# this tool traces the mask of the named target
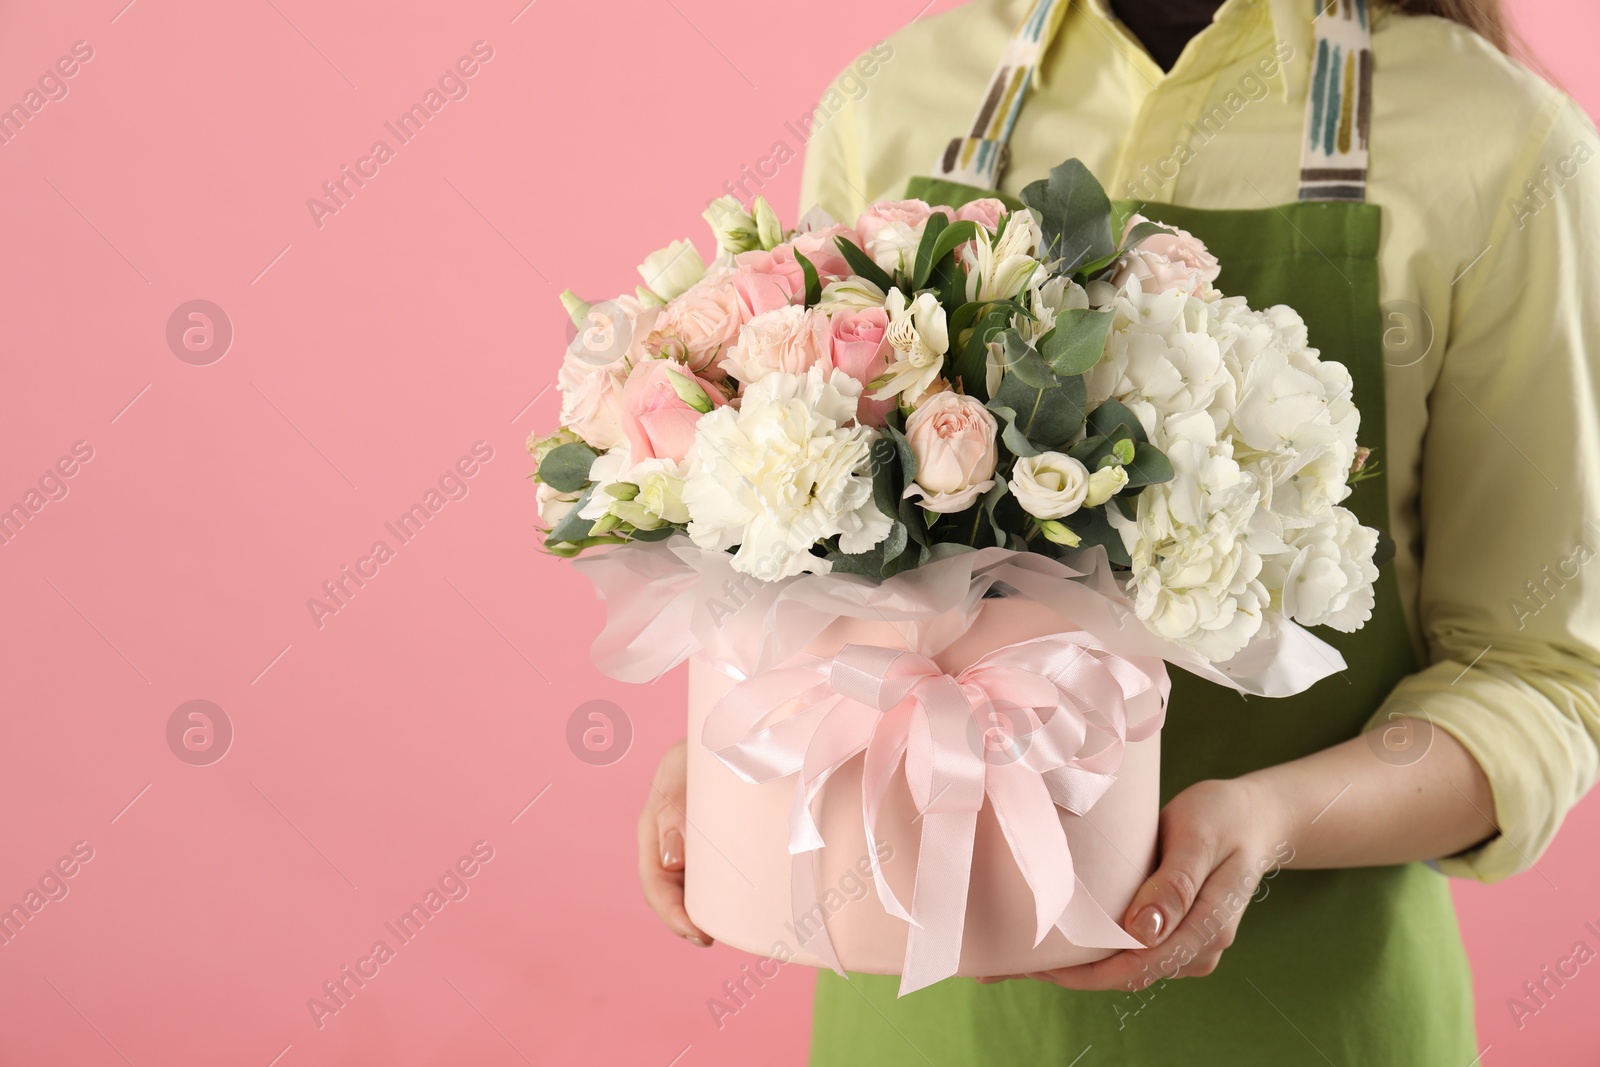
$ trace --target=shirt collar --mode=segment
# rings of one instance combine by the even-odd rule
[[[1293,48],[1293,56],[1282,65],[1283,77],[1280,83],[1285,100],[1296,99],[1304,93],[1309,71],[1314,38],[1312,26],[1317,4],[1327,0],[1224,0],[1217,13],[1218,21],[1246,14],[1238,9],[1266,4],[1270,17],[1273,46],[1284,41]],[[1108,0],[1071,0],[1061,7],[1052,30],[1058,27],[1068,5],[1083,8],[1087,16],[1097,22],[1096,31],[1108,35],[1107,40],[1126,53],[1130,61],[1150,62],[1148,57],[1116,19]]]

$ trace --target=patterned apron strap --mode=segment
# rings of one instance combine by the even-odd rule
[[[1007,144],[1039,62],[1071,0],[1035,0],[1004,51],[968,135],[952,139],[934,166],[935,177],[984,189],[996,189],[1007,160]]]
[[[1306,98],[1305,128],[1298,199],[1319,201],[1365,201],[1371,107],[1372,56],[1369,0],[1300,0],[1315,5],[1313,65]]]

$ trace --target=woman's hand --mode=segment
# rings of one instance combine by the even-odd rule
[[[686,782],[686,742],[681,741],[666,752],[658,768],[638,824],[639,867],[641,884],[646,901],[666,926],[674,933],[701,947],[711,945],[711,938],[692,923],[684,907],[684,841]]]
[[[1281,810],[1257,783],[1246,778],[1200,782],[1174,797],[1160,814],[1160,865],[1134,896],[1123,919],[1123,926],[1148,948],[1123,951],[1097,962],[1023,976],[1082,990],[1142,990],[1159,979],[1210,975],[1233,940],[1243,913],[1264,877],[1268,877],[1293,854],[1274,810]],[[978,979],[989,983],[1003,978]]]
[[[1161,812],[1159,866],[1135,896],[1122,922],[1148,949],[1123,951],[1096,963],[1027,975],[1076,989],[1142,989],[1158,979],[1210,975],[1234,938],[1245,909],[1262,880],[1280,868],[1319,869],[1393,865],[1453,855],[1496,834],[1493,795],[1484,772],[1462,743],[1424,719],[1398,719],[1420,741],[1397,756],[1377,730],[1296,760],[1258,770],[1237,779],[1203,781],[1178,794]]]

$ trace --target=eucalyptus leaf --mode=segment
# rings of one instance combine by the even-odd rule
[[[1087,416],[1087,431],[1093,435],[1109,435],[1119,426],[1126,427],[1136,442],[1146,442],[1148,438],[1138,418],[1131,410],[1116,400],[1109,399],[1102,402]]]
[[[1008,330],[998,337],[1001,342],[1006,374],[1015,374],[1028,384],[1038,388],[1049,388],[1057,384],[1057,377],[1043,357],[1014,330]]]
[[[1142,442],[1137,445],[1132,463],[1124,465],[1129,477],[1128,487],[1137,487],[1170,481],[1174,476],[1174,470],[1169,458],[1155,446],[1147,442]]]
[[[629,535],[631,540],[643,542],[655,542],[665,540],[679,531],[671,525],[664,525],[654,530],[635,530]]]
[[[1124,567],[1131,567],[1131,558],[1119,534],[1110,524],[1102,508],[1082,508],[1064,521],[1080,538],[1079,550],[1098,545],[1105,550],[1112,564]]]
[[[1064,375],[1083,374],[1098,363],[1104,353],[1114,314],[1109,311],[1086,309],[1066,309],[1059,313],[1054,326],[1038,343],[1039,352],[1057,374]]]
[[[1041,388],[1028,384],[1021,376],[1008,374],[1002,381],[994,399],[1016,413],[1013,425],[1039,450],[1058,450],[1074,437],[1082,426],[1087,390],[1081,375],[1060,379],[1052,386]]]
[[[1051,170],[1048,178],[1032,182],[1021,193],[1022,202],[1038,214],[1046,255],[1061,259],[1061,271],[1070,273],[1084,263],[1116,252],[1117,247],[1111,232],[1111,203],[1103,188],[1083,163],[1076,159],[1069,159]]]
[[[568,493],[583,489],[589,482],[589,470],[598,456],[594,450],[582,442],[571,442],[557,447],[549,452],[539,467],[539,479],[559,492]]]
[[[578,499],[564,517],[551,529],[546,538],[546,544],[561,542],[577,542],[589,536],[593,526],[593,520],[581,518],[580,513],[590,501],[594,492],[594,487],[590,486]]]
[[[986,405],[988,409],[999,417],[1002,423],[1001,440],[1013,454],[1020,457],[1038,455],[1040,450],[1033,445],[1016,425],[1017,414],[1015,410],[996,401],[991,401]]]

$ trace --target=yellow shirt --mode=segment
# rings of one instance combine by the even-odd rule
[[[1472,852],[1440,862],[1448,873],[1492,880],[1533,865],[1571,807],[1600,775],[1600,269],[1600,150],[1594,126],[1572,101],[1459,25],[1434,17],[1381,12],[1374,18],[1373,114],[1368,199],[1384,208],[1380,271],[1387,350],[1388,478],[1398,581],[1413,637],[1426,668],[1400,683],[1371,726],[1395,714],[1427,718],[1460,740],[1484,768],[1493,788],[1498,836]],[[1165,75],[1101,1],[1075,0],[1067,10],[1015,128],[1001,190],[1013,194],[1068,156],[1083,160],[1114,196],[1219,209],[1266,209],[1296,198],[1313,14],[1312,0],[1229,0]],[[976,0],[952,12],[916,21],[843,74],[825,99],[807,150],[801,207],[819,204],[839,220],[853,220],[869,200],[901,197],[908,177],[929,171],[951,137],[964,134],[1027,0]]]

